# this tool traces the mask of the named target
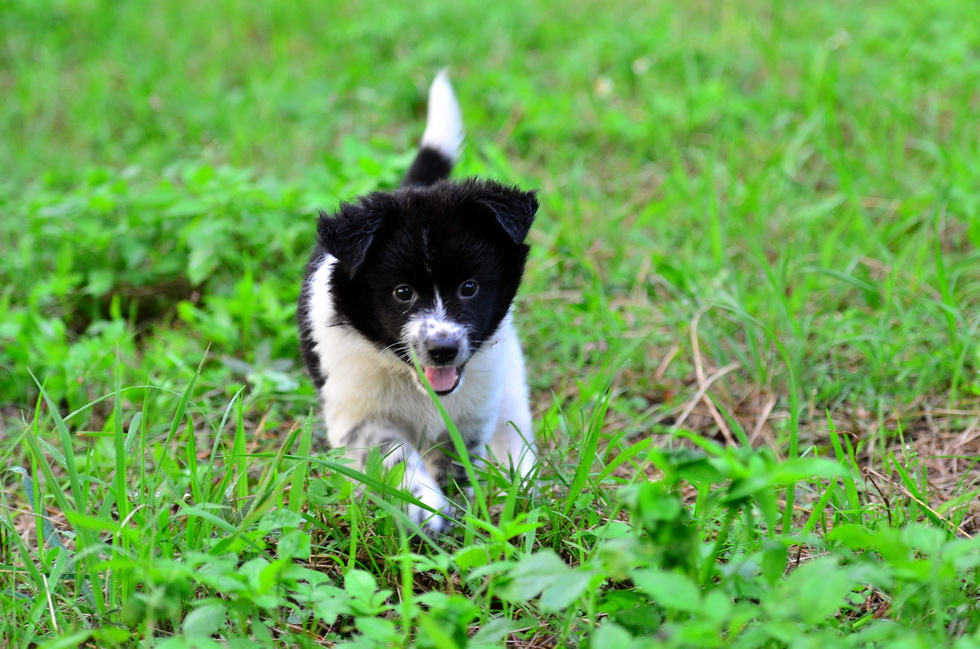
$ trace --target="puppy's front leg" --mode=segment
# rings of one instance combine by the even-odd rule
[[[396,425],[389,422],[362,422],[351,428],[337,440],[336,446],[346,446],[346,456],[354,460],[363,469],[369,450],[373,448],[379,448],[385,469],[389,469],[404,461],[405,467],[401,487],[417,499],[446,516],[451,516],[452,506],[443,493],[438,483],[428,471],[419,453]],[[449,529],[450,521],[446,518],[414,504],[409,504],[407,513],[411,520],[429,534],[441,534]]]
[[[427,468],[438,484],[447,486],[455,482],[460,488],[468,501],[473,499],[474,491],[469,482],[464,464],[459,460],[452,460],[457,455],[454,444],[447,432],[440,436],[443,441],[427,451],[424,457]],[[472,465],[479,470],[483,463],[487,444],[492,434],[491,422],[486,417],[463,417],[456,423]]]

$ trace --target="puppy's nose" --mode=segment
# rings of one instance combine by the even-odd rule
[[[455,359],[459,352],[460,343],[457,338],[445,335],[434,335],[426,341],[426,350],[433,362],[442,364],[447,363]]]

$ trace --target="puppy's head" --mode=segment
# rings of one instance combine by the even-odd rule
[[[412,367],[416,358],[433,389],[442,396],[452,393],[460,384],[467,361],[492,337],[509,310],[521,280],[529,248],[524,242],[539,204],[534,194],[494,182],[474,179],[461,182],[443,181],[427,187],[373,193],[352,204],[343,204],[334,216],[320,215],[317,238],[324,249],[338,260],[331,278],[331,290],[342,324],[353,327],[386,353],[390,352]]]

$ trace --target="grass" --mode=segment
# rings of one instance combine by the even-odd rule
[[[978,583],[980,364],[980,141],[977,136],[980,34],[968,0],[827,3],[504,2],[479,9],[455,5],[172,3],[0,2],[0,358],[0,636],[9,647],[639,647],[980,646]],[[482,476],[485,500],[471,505],[450,538],[417,544],[402,513],[396,475],[354,471],[326,446],[312,387],[299,366],[292,318],[316,209],[398,181],[420,134],[427,82],[449,64],[467,123],[467,145],[457,175],[481,174],[540,189],[541,207],[519,313],[543,454],[537,491],[519,490],[499,471]]]

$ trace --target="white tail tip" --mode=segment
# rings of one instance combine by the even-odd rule
[[[422,147],[432,148],[447,156],[451,161],[455,161],[458,157],[463,139],[463,130],[462,117],[459,105],[448,78],[447,70],[443,69],[437,75],[430,86],[428,102],[426,128],[423,134],[421,143]]]

